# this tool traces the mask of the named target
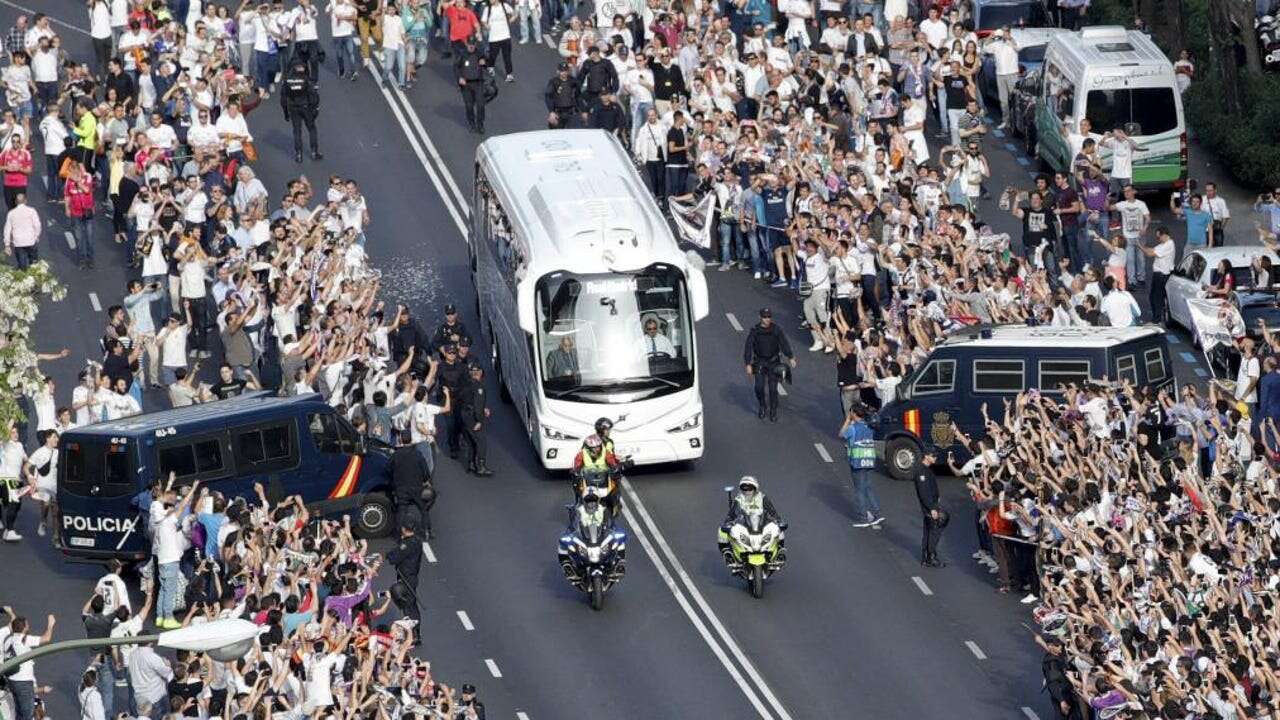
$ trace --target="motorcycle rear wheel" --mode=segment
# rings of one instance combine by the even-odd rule
[[[751,567],[751,572],[749,580],[749,587],[751,594],[754,598],[759,599],[763,597],[764,575],[764,568],[760,565],[756,565]]]
[[[591,608],[595,611],[600,611],[603,607],[604,599],[603,578],[598,575],[592,577],[590,583],[590,602]]]

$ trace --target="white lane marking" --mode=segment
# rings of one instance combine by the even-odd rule
[[[932,596],[933,592],[921,577],[917,576],[911,578],[923,595],[928,596]]]
[[[392,94],[401,100],[407,116],[419,134],[419,139],[428,153],[441,171],[441,175],[456,199],[457,205],[464,217],[470,217],[470,207],[466,196],[462,193],[425,129],[416,111],[400,88],[391,88]]]
[[[485,663],[489,671],[494,678],[502,678],[503,676],[495,661],[492,659],[485,659]]]
[[[516,713],[517,720],[530,720],[528,714],[522,711]]]
[[[966,640],[965,644],[974,656],[979,660],[986,660],[987,657],[980,647],[973,640]]]
[[[773,716],[764,705],[755,690],[732,662],[725,651],[712,635],[701,617],[697,615],[685,593],[679,587],[671,574],[663,563],[644,529],[631,511],[631,502],[621,506],[629,530],[639,541],[675,599],[699,634],[761,717],[765,720],[773,720]],[[623,482],[624,490],[629,485],[625,478]],[[633,493],[629,496],[635,498]]]
[[[548,35],[544,36],[544,41],[547,46],[553,50],[557,48],[555,41]]]
[[[99,299],[95,292],[91,292],[87,295],[89,295],[90,302],[92,307],[95,312],[101,312],[102,309],[100,303]]]
[[[788,393],[783,383],[779,381],[778,386],[778,392],[780,396],[785,397],[789,394]]]
[[[405,134],[414,152],[436,189],[464,240],[468,238],[467,225],[453,199],[446,191],[445,185],[435,167],[431,165],[417,135],[413,131],[392,95],[385,85],[379,69],[374,67],[372,59],[365,62],[365,66],[373,77]],[[444,173],[447,178],[448,174],[446,169]],[[452,178],[447,181],[452,185]]]
[[[422,543],[422,550],[428,562],[433,564],[437,563],[437,559],[428,542],[424,540]]]
[[[465,631],[474,631],[474,626],[465,610],[459,610],[456,614]]]
[[[1032,708],[1025,706],[1020,708],[1024,716],[1030,720],[1040,720],[1039,716],[1035,712]]]
[[[825,463],[832,463],[833,461],[832,457],[822,443],[814,443],[814,446],[818,454]]]
[[[48,15],[48,12],[41,12],[48,17],[51,23],[61,26],[84,35],[89,36],[91,32]],[[31,14],[37,14],[37,11],[31,9],[9,0],[0,0],[0,4]]]
[[[743,329],[740,323],[734,314],[730,312],[725,313],[726,318],[733,329],[737,332],[742,332]]]
[[[773,692],[759,672],[711,608],[665,539],[629,480],[623,476],[621,484],[630,501],[624,508],[624,513],[630,505],[638,512],[677,577],[681,580],[689,595],[698,606],[718,635],[725,648],[733,655],[780,720],[792,720],[792,717]],[[758,704],[754,691],[747,694],[763,717],[772,717]],[[638,526],[629,516],[627,526],[643,538]],[[748,688],[739,683],[746,694]],[[738,675],[734,670],[733,674],[737,680]],[[711,642],[704,633],[704,638]]]
[[[69,246],[72,250],[76,250],[76,241],[73,233],[69,231],[65,231],[64,233],[66,241]]]

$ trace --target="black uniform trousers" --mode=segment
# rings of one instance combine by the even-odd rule
[[[484,79],[468,80],[459,86],[462,96],[467,120],[469,125],[474,128],[480,129],[484,127],[485,112]]]
[[[944,525],[941,519],[935,520],[928,510],[923,510],[922,559],[927,560],[936,557],[938,545]],[[940,514],[944,511],[939,510]]]
[[[774,373],[772,369],[777,366],[777,360],[773,361],[758,361],[753,364],[754,392],[760,408],[766,411],[776,411],[778,404],[778,383],[780,379]]]
[[[461,418],[459,412],[452,412],[448,414],[447,427],[447,446],[451,458],[455,458],[460,452],[462,447],[463,427],[464,423]],[[458,390],[451,388],[450,390],[454,397],[458,397]]]
[[[466,457],[468,467],[484,467],[487,463],[487,429],[483,420],[467,419],[461,423],[462,438],[464,442],[463,453]],[[480,430],[474,430],[476,423],[480,423]]]
[[[290,107],[289,115],[292,126],[293,141],[295,153],[301,153],[303,148],[302,141],[302,129],[304,124],[310,141],[310,148],[313,153],[318,152],[318,136],[316,124],[316,111],[303,107]]]

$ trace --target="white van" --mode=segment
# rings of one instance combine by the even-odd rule
[[[1073,159],[1084,142],[1079,122],[1086,117],[1092,125],[1090,136],[1097,140],[1119,127],[1138,145],[1133,157],[1132,182],[1140,192],[1183,187],[1187,176],[1187,137],[1181,100],[1171,63],[1146,34],[1113,26],[1098,26],[1053,36],[1046,51],[1041,95],[1037,102],[1037,156],[1055,170],[1070,170]],[[1110,169],[1111,151],[1103,146],[1099,151],[1106,171]]]

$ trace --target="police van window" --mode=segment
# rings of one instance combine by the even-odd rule
[[[1145,351],[1144,354],[1146,377],[1148,383],[1154,383],[1165,379],[1166,373],[1163,353],[1160,348],[1152,348]]]
[[[912,394],[915,396],[949,392],[954,391],[955,379],[955,370],[956,364],[955,360],[934,360],[926,366],[912,386]]]
[[[321,452],[331,453],[340,452],[339,439],[337,424],[332,414],[313,413],[309,417],[308,424],[310,432],[317,447]]]
[[[1025,374],[1023,360],[973,360],[973,392],[978,393],[1012,393],[1021,392],[1025,385]]]
[[[1117,357],[1116,364],[1116,376],[1118,380],[1128,382],[1134,386],[1138,386],[1138,380],[1136,366],[1136,361],[1134,355],[1125,355]]]
[[[212,438],[191,443],[186,443],[159,448],[160,476],[167,477],[171,471],[178,477],[215,474],[224,468],[222,449],[217,439]]]
[[[64,474],[59,481],[59,490],[76,495],[93,495],[97,497],[109,497],[129,494],[136,491],[133,482],[133,475],[130,471],[129,445],[79,441],[65,443],[60,461]]]
[[[263,428],[255,428],[236,431],[235,446],[237,454],[237,466],[253,466],[254,471],[264,471],[268,469],[281,469],[290,466],[293,462],[291,450],[292,445],[289,426],[281,424]]]
[[[1091,376],[1091,362],[1087,360],[1041,360],[1039,364],[1039,387],[1042,392],[1059,392],[1059,386],[1066,386],[1072,384],[1080,385],[1089,380]]]

